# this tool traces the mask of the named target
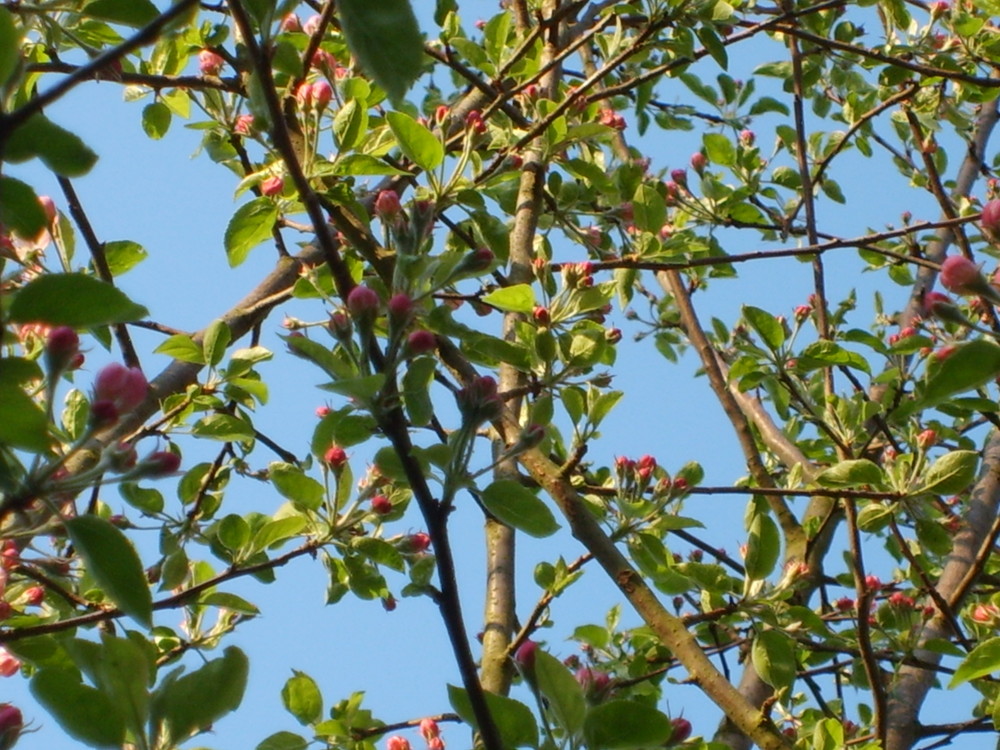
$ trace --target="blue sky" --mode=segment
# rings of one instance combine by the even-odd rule
[[[139,120],[142,103],[123,103],[119,86],[102,82],[81,87],[48,111],[52,119],[79,134],[101,157],[91,174],[75,182],[85,208],[101,240],[132,239],[147,247],[151,257],[120,280],[121,286],[162,324],[195,331],[234,304],[273,266],[274,252],[264,244],[238,269],[229,269],[222,247],[223,231],[235,208],[233,176],[204,157],[193,158],[200,136],[176,119],[166,139],[154,143],[143,135]],[[191,742],[187,747],[244,750],[279,729],[301,730],[280,705],[280,688],[293,669],[306,671],[320,683],[327,706],[358,690],[368,691],[367,705],[385,721],[398,721],[449,710],[444,682],[459,682],[439,616],[427,599],[402,599],[396,612],[386,613],[377,602],[359,602],[349,597],[335,607],[323,607],[326,581],[322,565],[305,557],[278,571],[278,581],[267,588],[244,579],[226,588],[260,605],[262,616],[241,626],[231,641],[251,655],[251,685],[241,710],[217,723],[217,733]],[[737,444],[704,380],[694,378],[694,358],[686,355],[683,368],[668,366],[648,339],[637,345],[621,345],[615,383],[627,396],[604,425],[604,439],[590,454],[594,462],[651,453],[671,470],[696,459],[706,468],[706,484],[730,484],[744,472]],[[279,354],[259,369],[271,387],[271,401],[257,419],[261,430],[293,451],[304,455],[315,419],[313,411],[328,395],[312,387],[322,381],[319,371],[283,354],[279,314],[267,322],[262,343]],[[698,300],[701,319],[735,320],[743,303],[789,315],[811,288],[811,268],[794,260],[742,265],[740,279],[715,282]],[[846,208],[822,203],[822,221],[836,216],[846,237],[878,228],[907,208],[919,219],[937,216],[929,201],[913,206],[896,173],[867,174],[870,164],[856,159],[857,173],[840,176],[851,201]],[[601,621],[616,598],[613,586],[596,568],[557,602],[552,613],[559,626],[546,636],[554,654],[568,657],[575,647],[563,640],[575,625]],[[467,505],[457,511],[452,522],[470,633],[476,632],[482,607],[481,515]],[[831,300],[857,287],[861,304],[854,316],[855,326],[870,327],[870,294],[883,277],[859,274],[854,252],[847,250],[826,255]],[[76,747],[31,700],[24,682],[14,677],[2,682],[2,699],[17,703],[40,730],[25,736],[17,747],[26,750],[62,750]],[[742,540],[743,500],[734,496],[690,499],[687,512],[709,521],[719,545],[734,551]],[[524,617],[538,594],[530,575],[535,561],[552,560],[555,548],[570,561],[583,551],[564,532],[554,541],[522,540],[519,610]],[[696,733],[711,734],[718,714],[689,686],[668,687],[669,708],[692,719]],[[684,166],[697,143],[690,136],[647,135],[642,148],[655,155],[654,168]],[[272,511],[281,503],[265,486],[242,480],[229,490],[228,501],[239,511]],[[9,169],[66,208],[53,179],[28,164]],[[149,352],[160,341],[159,335],[134,331],[146,373],[155,375],[169,360]],[[311,305],[289,304],[281,311],[307,319],[320,319],[322,311]],[[213,447],[182,439],[187,466]],[[730,74],[747,79],[757,59],[734,57]],[[85,386],[105,356],[95,348],[79,381]],[[463,731],[446,727],[445,736],[456,750],[466,745]],[[423,528],[415,510],[398,527],[399,532]],[[660,97],[685,96],[679,83],[664,82]],[[125,507],[113,488],[102,498],[114,507]],[[175,626],[180,618],[166,611],[156,621]],[[612,322],[632,332],[618,309]],[[479,3],[485,16],[495,11],[493,3]],[[625,609],[623,625],[639,622]],[[754,247],[726,247],[729,252],[749,251]],[[86,256],[81,243],[77,251],[78,263]],[[259,462],[272,459],[260,448]],[[889,579],[891,568],[876,570]]]

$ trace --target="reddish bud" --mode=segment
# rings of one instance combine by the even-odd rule
[[[994,604],[977,604],[970,615],[972,620],[978,623],[995,626],[1000,620],[1000,607]]]
[[[906,609],[912,609],[915,605],[914,599],[900,592],[894,592],[889,596],[888,601],[889,605],[894,607]]]
[[[376,198],[374,206],[376,213],[384,219],[392,219],[399,215],[402,209],[398,193],[392,190],[381,190]]]
[[[19,549],[16,543],[13,539],[8,539],[3,542],[2,549],[0,549],[0,570],[9,570],[17,566],[20,561],[19,557],[20,553]],[[0,579],[5,580],[1,573]]]
[[[321,419],[325,417],[332,412],[329,406],[324,405],[316,408],[315,413],[316,417]]]
[[[312,107],[313,99],[312,87],[309,83],[305,82],[300,84],[296,90],[295,97],[301,109],[309,109]]]
[[[392,596],[390,595],[385,597],[381,601],[382,605],[385,611],[390,612],[394,611],[397,606],[397,600]]]
[[[0,676],[7,677],[13,676],[20,670],[21,662],[12,654],[0,645]]]
[[[864,580],[865,587],[870,590],[875,591],[882,589],[882,583],[878,577],[873,575],[868,575]]]
[[[204,49],[198,54],[199,64],[199,69],[202,75],[217,76],[225,63],[225,59],[218,54],[208,49]]]
[[[137,468],[144,476],[153,477],[160,477],[169,475],[174,473],[180,468],[181,458],[178,454],[168,451],[156,451],[144,458]]]
[[[471,110],[466,117],[466,124],[475,134],[483,134],[487,132],[487,127],[479,110]]]
[[[68,367],[79,352],[79,337],[72,328],[65,326],[59,326],[54,328],[49,332],[46,344],[45,353],[46,366],[50,374],[55,375],[61,372]]]
[[[678,744],[689,738],[692,732],[692,726],[690,722],[682,717],[678,717],[671,720],[672,729],[672,733],[669,740],[673,744]]]
[[[407,338],[407,348],[408,352],[414,355],[418,355],[428,353],[434,351],[437,346],[437,339],[433,333],[424,329],[412,331]]]
[[[670,174],[672,180],[680,186],[686,188],[687,184],[687,173],[685,169],[673,169]]]
[[[123,414],[131,411],[144,402],[148,392],[148,384],[141,370],[137,368],[128,368],[118,363],[112,363],[103,368],[98,374],[94,383],[94,401],[110,401]]]
[[[328,82],[324,80],[320,80],[313,84],[311,93],[313,102],[318,110],[322,110],[326,108],[332,99],[333,93],[332,88]]]
[[[605,329],[605,339],[608,343],[615,344],[621,341],[623,337],[622,331],[616,327]]]
[[[538,644],[531,640],[525,640],[518,648],[514,655],[514,660],[523,673],[529,673],[533,671],[535,666]]]
[[[341,341],[349,340],[353,334],[353,327],[349,317],[344,313],[339,311],[331,314],[330,318],[327,324],[327,328],[334,337]]]
[[[594,701],[600,700],[608,690],[611,681],[609,676],[603,672],[585,667],[577,671],[575,675],[577,681],[580,685],[585,695],[589,700]]]
[[[406,539],[408,551],[414,553],[420,553],[426,551],[431,546],[431,540],[428,534],[424,532],[419,532],[409,535]]]
[[[392,736],[387,739],[386,750],[411,750],[411,746],[409,742],[406,738],[396,735],[398,736]]]
[[[271,197],[281,194],[284,189],[284,180],[279,176],[272,176],[263,180],[260,185],[261,192],[264,196]]]
[[[25,590],[24,594],[23,594],[26,605],[33,606],[38,606],[42,604],[45,598],[45,589],[40,586],[32,586]]]
[[[110,401],[102,400],[104,401],[95,401],[91,404],[89,421],[92,427],[98,428],[114,424],[119,420],[120,413],[115,404]]]
[[[414,312],[414,307],[412,298],[407,293],[397,293],[391,297],[387,305],[388,312],[391,320],[401,325],[408,323]]]
[[[995,199],[987,202],[983,209],[980,221],[982,229],[992,238],[1000,238],[1000,199]]]
[[[393,509],[393,505],[389,498],[383,495],[376,495],[371,501],[372,510],[379,515],[387,515],[391,513]]]
[[[690,165],[693,170],[700,175],[703,173],[708,163],[707,157],[703,152],[699,151],[693,154],[690,158]]]
[[[252,114],[242,114],[236,118],[233,129],[235,133],[245,136],[251,135],[253,129],[254,117]]]
[[[22,712],[16,707],[7,703],[0,703],[0,750],[8,750],[16,744],[24,726]]]
[[[917,435],[917,443],[920,448],[925,449],[929,448],[936,444],[938,437],[936,431],[932,429],[926,429]]]
[[[433,739],[440,737],[440,729],[436,721],[430,718],[425,718],[420,721],[419,728],[420,733],[425,740],[429,742]]]
[[[369,320],[375,317],[379,308],[380,301],[377,293],[369,287],[362,285],[358,285],[352,289],[348,296],[346,304],[351,316],[357,320]]]
[[[463,272],[476,273],[488,270],[493,264],[495,260],[495,255],[489,248],[481,247],[473,251],[463,259],[460,265]]]
[[[847,612],[851,611],[855,608],[856,604],[855,600],[850,597],[840,597],[834,604],[835,608],[841,612]]]
[[[551,323],[549,311],[546,307],[537,305],[533,308],[532,317],[536,324],[542,327],[548,327]]]
[[[740,132],[738,137],[740,144],[747,148],[748,148],[754,145],[756,137],[754,132],[748,129],[745,129]]]
[[[347,455],[343,448],[337,445],[332,445],[324,454],[323,459],[324,463],[330,468],[336,471],[343,467],[347,462]]]

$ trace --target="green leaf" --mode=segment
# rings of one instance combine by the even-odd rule
[[[63,325],[81,328],[136,321],[148,316],[146,308],[133,302],[122,292],[110,284],[80,273],[46,274],[33,280],[16,294],[10,308],[9,317],[16,322],[43,322],[52,325]]]
[[[260,610],[254,605],[241,597],[231,593],[225,592],[211,592],[197,598],[199,605],[221,608],[247,615],[255,616],[259,614]]]
[[[271,482],[282,496],[292,501],[295,506],[314,511],[319,509],[325,496],[326,492],[322,484],[313,478],[308,476],[299,468],[291,464],[278,462],[269,464],[268,473]]]
[[[775,522],[766,511],[758,511],[753,514],[749,529],[747,552],[744,563],[747,577],[751,580],[760,580],[766,578],[773,571],[778,560],[781,548],[780,533]]]
[[[793,642],[786,634],[774,629],[760,632],[754,640],[751,654],[754,667],[760,676],[766,683],[779,690],[790,686],[794,681],[797,670]]]
[[[664,199],[656,189],[645,183],[641,183],[635,193],[632,200],[635,225],[642,230],[655,233],[659,232],[666,221],[666,204]]]
[[[440,139],[429,130],[405,113],[393,111],[386,114],[386,119],[401,149],[406,156],[421,168],[428,171],[433,170],[442,163],[444,156],[444,149]]]
[[[271,735],[257,745],[255,750],[306,750],[312,742],[294,733],[286,731],[280,731]]]
[[[231,332],[229,326],[222,319],[217,319],[210,324],[205,332],[202,344],[205,362],[213,366],[217,365],[224,358],[226,349],[231,341]]]
[[[785,342],[785,333],[783,327],[773,315],[759,308],[745,305],[742,309],[743,316],[768,348],[773,352],[777,352]]]
[[[253,547],[255,551],[265,550],[299,534],[307,525],[307,519],[301,516],[288,516],[283,518],[267,522],[257,532],[253,541]]]
[[[36,238],[48,225],[48,219],[33,188],[20,180],[4,175],[0,175],[0,223],[24,238]]]
[[[367,106],[359,103],[357,99],[352,99],[343,106],[337,113],[334,119],[334,131],[338,152],[346,152],[356,147],[361,141],[368,129],[368,115]]]
[[[409,362],[402,380],[402,386],[405,409],[411,423],[417,427],[428,425],[434,413],[434,409],[429,390],[437,365],[437,360],[432,357],[419,357]]]
[[[201,365],[205,364],[203,349],[187,334],[176,334],[171,336],[154,349],[154,353],[160,353],[181,361]]]
[[[503,522],[534,537],[543,538],[556,532],[560,528],[548,506],[530,490],[513,480],[497,480],[484,489],[481,494],[482,503],[490,513]]]
[[[23,389],[15,367],[11,364],[14,360],[5,359],[0,367],[0,393],[2,393],[2,410],[3,416],[0,420],[0,444],[30,450],[42,452],[48,448],[51,440],[48,434],[48,420],[43,410]],[[26,360],[15,360],[20,363]]]
[[[588,750],[642,748],[663,746],[669,739],[673,731],[673,725],[667,716],[643,702],[628,700],[614,700],[591,707],[587,713],[583,728],[583,732]]]
[[[249,440],[254,439],[254,432],[252,426],[242,419],[226,414],[211,414],[201,419],[192,427],[191,434],[198,437],[227,442]]]
[[[483,296],[480,301],[504,311],[530,314],[534,309],[536,302],[534,291],[530,284],[517,284],[511,286],[500,288]]]
[[[822,369],[826,367],[839,365],[848,366],[870,374],[870,367],[866,360],[859,354],[845,349],[834,342],[826,341],[819,341],[808,345],[797,358],[799,368],[806,370]]]
[[[321,692],[315,681],[308,675],[297,670],[293,670],[293,677],[286,681],[281,693],[284,706],[301,724],[306,725],[314,724],[321,720],[323,704]]]
[[[995,673],[1000,669],[1000,637],[994,637],[983,641],[977,645],[959,665],[949,683],[947,688],[952,689],[966,682]]]
[[[217,536],[220,543],[233,552],[240,552],[249,541],[252,533],[249,525],[243,517],[236,514],[228,514],[219,523]]]
[[[332,166],[331,174],[348,176],[389,175],[405,175],[410,173],[392,166],[368,154],[350,154],[337,160]]]
[[[123,241],[113,241],[105,243],[104,248],[106,261],[111,274],[116,277],[125,273],[130,270],[148,256],[146,249],[138,243],[131,241],[125,240]]]
[[[144,107],[142,114],[142,126],[144,131],[149,138],[155,140],[163,139],[169,129],[173,115],[167,105],[160,101],[154,101]]]
[[[423,43],[418,23],[408,0],[381,0],[376,3],[366,0],[338,0],[337,10],[348,45],[363,67],[386,92],[393,103],[398,103],[412,84],[420,75],[423,62]]]
[[[243,263],[251,249],[272,237],[272,229],[278,215],[275,203],[267,196],[260,196],[239,207],[228,224],[224,238],[224,244],[230,266],[235,267]]]
[[[14,16],[5,8],[0,8],[0,87],[4,86],[16,71],[20,60],[19,50],[22,35],[18,31],[14,23]]]
[[[156,745],[173,746],[194,734],[206,730],[218,719],[237,708],[241,702],[246,687],[249,665],[247,658],[239,648],[228,646],[222,657],[209,661],[192,673],[180,677],[179,669],[168,676],[154,694],[151,709],[151,725],[156,733]]]
[[[66,530],[75,548],[84,561],[88,572],[115,605],[138,622],[148,628],[152,626],[152,597],[141,561],[134,548],[122,532],[106,520],[94,515],[84,515],[64,521]]]
[[[736,150],[734,144],[727,136],[717,133],[708,133],[703,136],[703,142],[707,156],[710,162],[723,166],[733,166],[736,162]]]
[[[500,734],[504,748],[528,747],[538,747],[538,731],[537,724],[530,709],[519,701],[486,691],[485,696],[487,706]],[[455,711],[465,722],[478,729],[478,724],[466,691],[462,688],[449,684],[447,689],[450,703]]]
[[[960,346],[935,369],[930,373],[920,399],[920,406],[925,407],[933,406],[947,399],[954,394],[974,389],[994,379],[1000,372],[1000,346],[983,339],[979,339]]]
[[[95,748],[120,748],[125,738],[125,721],[118,708],[107,695],[96,689],[80,682],[79,673],[74,670],[42,669],[31,679],[30,688],[33,695],[56,719],[64,731],[77,740]]]
[[[918,491],[939,494],[953,494],[961,492],[975,480],[978,461],[978,452],[970,450],[960,450],[948,453],[937,459],[928,470]]]
[[[97,155],[85,145],[79,137],[48,120],[44,115],[35,114],[13,132],[6,141],[4,155],[6,160],[12,163],[19,163],[34,158],[40,158],[45,165],[58,174],[67,177],[79,177],[88,173],[97,160]]]
[[[880,486],[885,483],[885,476],[883,470],[871,461],[866,459],[843,461],[825,470],[818,475],[815,480],[820,486],[833,488],[859,486],[865,485]]]
[[[95,0],[87,5],[84,12],[91,17],[111,22],[138,28],[149,23],[158,17],[159,12],[154,4],[149,0]]]
[[[725,46],[709,24],[699,24],[696,28],[696,35],[703,44],[715,62],[725,71],[728,67],[728,57]]]
[[[558,659],[539,649],[536,653],[535,674],[539,690],[547,699],[560,725],[570,734],[575,734],[583,727],[586,711],[586,705],[582,688],[572,673]]]

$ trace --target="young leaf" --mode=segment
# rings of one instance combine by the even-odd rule
[[[920,400],[921,407],[931,407],[947,399],[952,395],[976,388],[994,379],[1000,372],[1000,346],[983,339],[977,339],[959,347],[934,370],[930,373]]]
[[[673,727],[668,717],[648,704],[630,700],[614,700],[593,707],[588,710],[584,724],[583,731],[588,750],[602,750],[655,747],[661,746],[668,741],[673,731]]]
[[[420,76],[423,60],[423,43],[418,23],[408,0],[382,0],[376,3],[365,0],[338,0],[337,10],[348,45],[363,67],[386,92],[394,103],[398,103],[412,84]]]
[[[797,667],[794,649],[788,636],[778,630],[765,630],[757,635],[753,643],[751,655],[754,667],[763,680],[776,689],[790,687],[796,677]]]
[[[742,312],[747,321],[759,336],[763,342],[771,351],[775,352],[779,350],[785,341],[785,334],[782,326],[773,315],[759,308],[751,306],[744,306]]]
[[[325,495],[325,490],[322,484],[315,479],[304,474],[302,470],[288,463],[274,462],[268,466],[268,475],[270,480],[280,494],[293,502],[296,506],[312,510],[318,510]],[[332,441],[327,441],[327,448]]]
[[[824,487],[848,487],[866,485],[881,486],[885,481],[884,472],[879,466],[866,459],[843,461],[821,472],[815,479],[816,483]]]
[[[297,670],[293,670],[293,676],[287,680],[282,690],[282,698],[285,708],[303,725],[316,724],[322,717],[323,700],[319,688],[314,680],[308,675]]]
[[[267,196],[260,196],[239,207],[228,224],[224,238],[224,244],[230,266],[235,267],[243,263],[252,248],[272,237],[272,228],[277,218],[277,207]]]
[[[122,532],[106,520],[94,515],[84,515],[75,518],[67,519],[64,524],[68,535],[74,546],[85,562],[87,570],[111,601],[125,613],[147,628],[152,626],[152,597],[141,561],[134,548]]]
[[[87,16],[119,24],[135,27],[141,27],[156,19],[159,13],[155,5],[149,0],[94,0],[86,5],[85,12]]]
[[[148,315],[146,308],[133,302],[121,291],[109,284],[81,273],[47,274],[33,280],[16,294],[10,307],[9,318],[16,322],[43,322],[53,325],[63,325],[77,327],[91,327],[140,320]]]
[[[969,450],[961,450],[948,453],[937,459],[928,470],[919,492],[925,492],[937,494],[954,494],[962,491],[975,479],[978,462],[978,452]]]
[[[548,506],[530,490],[513,480],[497,480],[482,491],[481,499],[487,510],[503,522],[534,537],[543,538],[556,532],[560,528]]]
[[[533,310],[536,302],[533,288],[528,284],[518,284],[497,289],[481,297],[482,302],[504,311],[530,314]]]
[[[204,335],[203,344],[204,358],[207,363],[213,366],[217,365],[223,358],[226,350],[231,340],[231,332],[228,325],[223,320],[215,320],[209,326]]]
[[[206,438],[226,442],[249,440],[254,439],[254,432],[252,426],[242,419],[226,414],[211,414],[198,421],[192,428],[191,433],[197,437]]]
[[[1000,637],[994,637],[985,640],[978,644],[959,665],[949,683],[947,688],[952,689],[966,682],[995,673],[1000,669]]]
[[[433,170],[444,160],[444,148],[438,137],[425,127],[403,112],[388,112],[385,117],[401,149],[406,156],[421,168],[428,171]]]
[[[206,363],[203,348],[198,346],[188,334],[174,334],[161,343],[154,351],[181,361],[202,365]]]
[[[745,562],[746,575],[751,580],[759,580],[767,577],[773,571],[778,559],[781,549],[780,534],[777,525],[767,512],[755,512],[749,527],[747,551]]]

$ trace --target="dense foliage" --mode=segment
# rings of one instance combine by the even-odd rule
[[[54,172],[63,195],[49,197],[7,171],[0,176],[0,675],[30,681],[32,694],[71,737],[87,746],[169,750],[239,709],[254,656],[231,642],[258,605],[228,589],[237,578],[290,586],[276,571],[295,558],[325,569],[328,605],[427,596],[439,609],[461,679],[436,717],[373,716],[358,694],[324,703],[319,676],[296,671],[279,693],[299,727],[261,738],[259,749],[444,747],[438,722],[450,721],[449,744],[501,748],[911,748],[980,741],[1000,726],[1000,596],[997,592],[1000,483],[998,288],[990,282],[1000,238],[1000,203],[990,200],[1000,41],[991,0],[826,2],[506,0],[499,9],[442,0],[419,22],[407,0],[232,0],[154,5],[150,0],[0,2],[0,160]],[[138,242],[103,238],[73,186],[114,143],[84,143],[61,99],[96,85],[120,87],[150,139],[170,138],[183,122],[202,133],[201,159],[229,171],[239,202],[218,248],[234,269],[270,251],[274,268],[223,316],[187,333],[135,301],[127,273],[149,254]],[[649,440],[646,455],[624,456],[602,445],[601,426],[623,399],[665,399],[663,381],[686,355],[699,363],[706,425],[720,405],[746,465],[736,476],[705,476],[697,455],[663,457],[656,424],[632,426]],[[274,390],[299,387],[263,364],[292,356],[315,368],[327,404],[296,445],[282,445],[256,426]],[[715,289],[740,298],[741,275],[793,258],[812,276],[786,310],[747,304],[730,320],[698,313]],[[644,626],[628,628],[601,612],[562,626],[582,648],[582,658],[546,638],[563,593],[601,568]],[[458,506],[482,511],[486,609],[478,640],[464,622],[451,520]],[[727,553],[711,533],[712,495],[746,498],[740,554]],[[661,371],[645,394],[616,391],[618,350],[642,345]],[[682,680],[697,686],[725,715],[720,726],[696,726],[663,687]],[[878,290],[871,299],[830,295],[829,259],[850,255]],[[246,512],[232,490],[245,481],[266,482],[276,513]],[[0,749],[14,746],[25,726],[19,706],[0,703]],[[161,335],[154,352],[173,361],[158,373],[135,341],[138,327]],[[523,535],[552,540],[548,560],[514,558]],[[947,723],[921,721],[926,703],[946,693]],[[521,565],[533,569],[535,590],[514,595]],[[284,327],[282,351],[261,345],[261,331]],[[293,299],[309,318],[271,316]],[[105,350],[113,364],[80,367]],[[139,164],[122,189],[141,189]],[[769,277],[781,300],[785,278]]]

